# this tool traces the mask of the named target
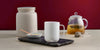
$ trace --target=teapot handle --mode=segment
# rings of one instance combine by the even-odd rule
[[[82,19],[86,21],[86,25],[85,28],[87,28],[88,24],[88,20],[84,18]]]

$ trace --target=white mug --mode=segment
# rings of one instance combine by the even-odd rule
[[[64,31],[65,30],[65,26],[64,25],[60,25],[60,22],[52,21],[47,21],[44,23],[45,27],[44,25],[45,29],[44,27],[45,31],[44,29],[44,35],[45,41],[50,42],[58,42],[60,37],[60,26],[63,26]],[[64,32],[64,34],[65,34],[65,33]]]

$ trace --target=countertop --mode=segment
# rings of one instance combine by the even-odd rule
[[[7,30],[9,31],[5,30],[1,30],[0,33],[0,50],[100,50],[100,30],[86,30],[86,34],[82,37],[78,38],[74,38],[72,35],[68,35],[67,34],[66,39],[73,39],[75,42],[72,44],[59,47],[53,47],[47,46],[36,44],[22,42],[18,41],[16,35],[16,31],[14,30]],[[40,30],[38,31],[42,32],[44,31]]]

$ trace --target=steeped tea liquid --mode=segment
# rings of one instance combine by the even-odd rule
[[[73,24],[71,24],[67,26],[67,34],[75,34],[75,32],[81,32],[83,35],[85,31],[85,29],[83,25]]]

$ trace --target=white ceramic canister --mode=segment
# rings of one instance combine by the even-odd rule
[[[23,37],[27,35],[28,34],[20,30],[24,30],[28,32],[29,33],[37,33],[37,13],[35,11],[35,7],[18,7],[17,10],[18,8],[18,13],[16,15],[16,26],[17,36],[19,37]]]

